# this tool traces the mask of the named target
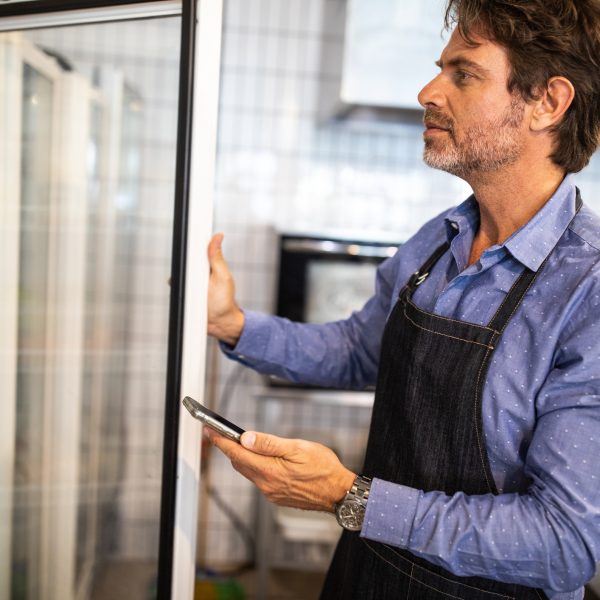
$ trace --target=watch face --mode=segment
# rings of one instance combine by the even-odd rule
[[[337,518],[340,525],[346,529],[353,531],[357,531],[361,530],[364,518],[365,508],[361,502],[356,500],[349,500],[342,502],[337,511]]]

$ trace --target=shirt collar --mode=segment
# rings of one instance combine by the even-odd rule
[[[500,247],[505,247],[514,258],[533,271],[537,271],[541,265],[553,249],[569,225],[576,212],[576,188],[571,176],[567,176],[553,195],[529,221],[511,235]],[[447,234],[449,242],[459,232],[467,228],[473,230],[473,235],[479,226],[479,209],[474,196],[470,196],[467,200],[448,213],[445,220],[447,224]]]
[[[515,232],[503,244],[514,257],[531,270],[536,272],[554,248],[574,217],[576,210],[576,189],[571,177],[567,176],[563,181],[554,194],[528,222]]]
[[[464,234],[471,233],[473,236],[479,227],[479,212],[478,205],[473,194],[469,198],[453,209],[445,216],[446,230],[448,242],[451,242],[454,237],[460,233]]]

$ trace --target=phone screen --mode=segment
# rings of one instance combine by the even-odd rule
[[[183,399],[182,403],[195,418],[201,421],[205,425],[213,429],[222,435],[239,443],[244,430],[213,411],[207,408],[189,396],[187,396]]]

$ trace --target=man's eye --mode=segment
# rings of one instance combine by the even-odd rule
[[[468,80],[472,78],[472,75],[465,71],[459,70],[455,72],[455,80],[459,83],[464,83],[468,81]]]

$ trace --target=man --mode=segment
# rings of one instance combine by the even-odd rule
[[[318,444],[253,432],[243,435],[243,447],[211,434],[212,441],[273,503],[335,513],[344,530],[325,583],[322,598],[557,598],[580,599],[600,557],[600,261],[600,220],[582,204],[569,174],[585,167],[600,140],[600,2],[596,0],[449,0],[445,25],[457,24],[438,62],[440,73],[418,95],[424,110],[425,163],[459,176],[470,184],[474,193],[466,202],[430,221],[379,268],[374,297],[348,320],[324,325],[304,325],[239,309],[234,300],[234,284],[221,253],[221,235],[210,243],[209,332],[229,346],[227,353],[255,369],[301,381],[358,388],[377,382],[367,454],[362,474],[350,473],[330,450]]]

